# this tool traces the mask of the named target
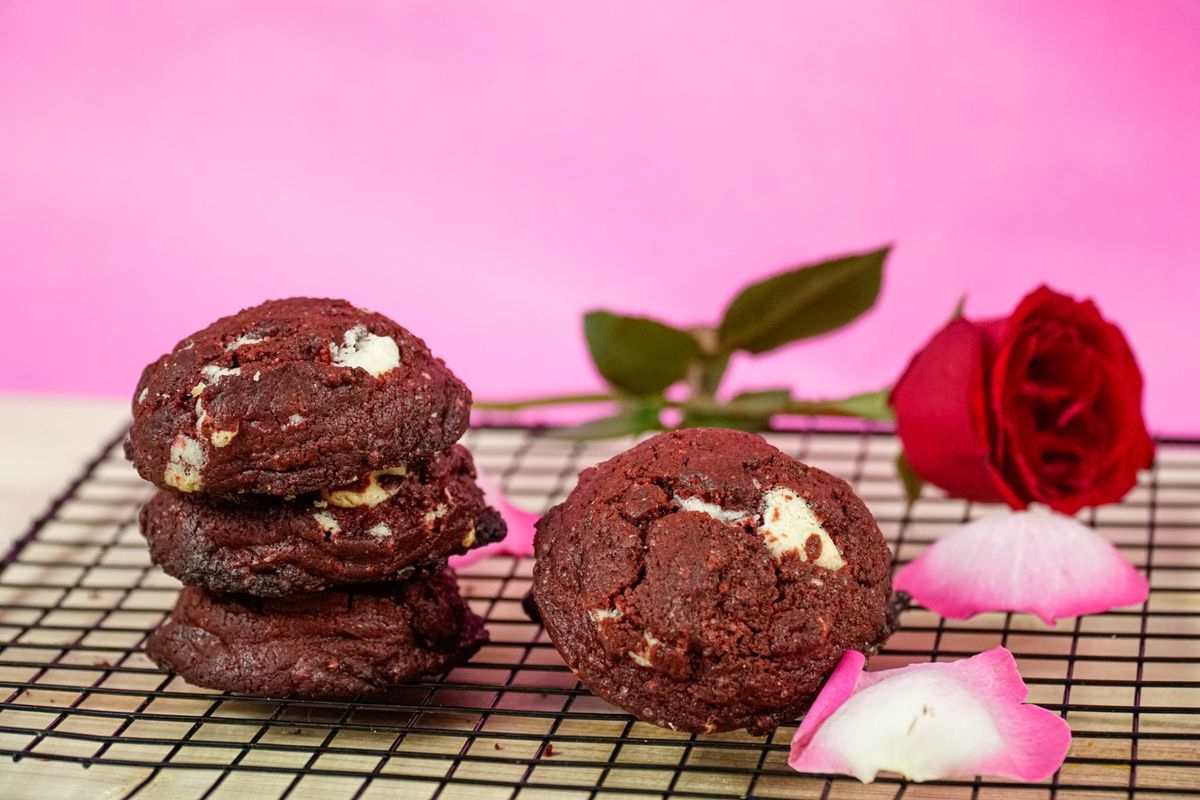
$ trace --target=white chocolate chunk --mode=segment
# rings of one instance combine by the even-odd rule
[[[291,414],[286,422],[280,428],[286,430],[287,428],[294,427],[305,421],[305,417],[299,414]]]
[[[313,502],[313,506],[317,508],[324,508],[328,507],[328,502],[324,500],[319,499],[315,499]]]
[[[611,609],[593,609],[588,612],[591,619],[599,624],[603,620],[615,620],[624,617],[623,612],[616,607]]]
[[[386,524],[381,522],[369,529],[368,532],[372,537],[379,539],[386,538],[392,535],[392,529]]]
[[[213,445],[218,448],[222,448],[230,444],[237,434],[237,429],[231,430],[216,430],[212,432],[210,439]]]
[[[474,546],[477,539],[476,534],[476,530],[473,526],[464,536],[462,542],[463,548],[470,548]]]
[[[190,393],[192,397],[199,397],[203,392],[207,385],[204,381],[200,381],[193,387]]]
[[[198,398],[195,407],[197,418],[195,425],[197,433],[202,433],[202,428],[208,417],[206,407],[204,406],[203,399]]]
[[[266,338],[248,334],[244,334],[228,344],[225,347],[226,352],[236,350],[243,346],[257,344],[263,342]]]
[[[846,563],[830,536],[804,500],[793,489],[779,488],[765,493],[763,497],[762,523],[759,529],[766,545],[776,559],[782,559],[787,553],[796,553],[803,562],[808,560],[805,545],[811,536],[816,536],[821,543],[820,554],[814,562],[815,566],[831,570],[841,569]]]
[[[313,518],[317,521],[323,531],[327,533],[337,534],[341,532],[340,526],[335,518],[328,512],[318,512],[313,514]]]
[[[137,400],[137,404],[144,402],[148,394],[148,388],[144,388],[139,394]]]
[[[645,644],[640,650],[628,652],[629,657],[637,664],[644,667],[652,667],[649,657],[654,646],[661,644],[661,641],[648,632],[643,630],[643,636],[645,640]]]
[[[736,523],[754,515],[750,512],[732,509],[726,509],[716,504],[706,502],[697,497],[681,498],[674,496],[672,501],[682,510],[703,513],[726,524]]]
[[[424,520],[426,524],[431,524],[446,514],[448,510],[448,506],[445,504],[439,504],[432,510],[425,513]]]
[[[368,473],[368,485],[363,490],[358,490],[354,487],[345,487],[321,490],[323,498],[335,507],[350,508],[364,506],[373,507],[389,499],[399,491],[399,487],[383,487],[378,480],[379,476],[384,475],[403,476],[407,474],[407,469],[403,466]]]
[[[221,379],[225,377],[240,376],[240,367],[225,368],[214,365],[206,365],[201,371],[203,376],[210,381],[213,386],[218,385]]]
[[[256,371],[251,379],[255,382],[259,382],[261,375],[261,371]]]
[[[164,473],[164,482],[183,492],[196,492],[202,487],[202,469],[206,462],[207,457],[200,443],[190,437],[180,434],[175,437],[169,451],[169,462]]]
[[[393,338],[369,333],[364,325],[358,325],[345,332],[342,346],[333,343],[329,344],[333,365],[349,368],[360,367],[377,378],[398,367],[400,363],[400,354],[398,346]]]

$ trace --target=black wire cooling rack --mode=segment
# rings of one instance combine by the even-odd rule
[[[1144,605],[1048,626],[1027,615],[991,614],[954,622],[914,607],[871,668],[963,657],[1002,643],[1016,654],[1034,701],[1067,717],[1075,733],[1064,769],[1036,786],[986,779],[910,784],[889,775],[866,787],[848,778],[797,775],[785,763],[793,726],[765,738],[742,734],[686,735],[649,726],[592,697],[565,668],[540,627],[527,619],[520,604],[530,585],[531,561],[496,557],[461,572],[462,591],[488,623],[492,641],[467,665],[438,678],[401,687],[387,697],[348,703],[261,699],[199,689],[157,669],[142,653],[145,636],[172,605],[178,585],[151,565],[136,526],[136,510],[149,493],[111,442],[0,562],[0,793],[0,797],[22,800],[47,796],[213,798],[515,798],[1156,797],[1200,791],[1200,440],[1161,440],[1156,464],[1123,503],[1084,516],[1150,577],[1152,593]],[[769,435],[786,452],[848,478],[876,515],[901,564],[956,524],[988,510],[928,492],[908,511],[891,472],[898,443],[891,434],[868,425],[847,430],[810,429]],[[466,437],[480,468],[497,476],[515,503],[537,511],[563,499],[579,470],[629,446],[631,441],[571,442],[532,429],[482,428]]]

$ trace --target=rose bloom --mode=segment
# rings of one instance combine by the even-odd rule
[[[1009,318],[976,322],[960,317],[949,322],[912,360],[889,397],[907,460],[918,475],[954,496],[981,502],[1004,502],[1017,509],[1039,501],[1062,513],[1073,514],[1081,508],[1118,501],[1135,485],[1137,472],[1151,463],[1154,449],[1141,412],[1142,376],[1125,337],[1118,328],[1103,318],[1092,301],[1080,302],[1042,286],[1024,298]]]

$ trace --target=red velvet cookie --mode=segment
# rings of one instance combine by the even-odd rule
[[[257,495],[227,500],[160,490],[142,509],[139,523],[154,562],[186,584],[217,592],[231,592],[273,597],[355,583],[404,579],[420,568],[440,565],[450,556],[502,539],[507,531],[499,513],[485,504],[468,450],[457,445],[433,457],[380,473],[373,473],[354,486],[327,489],[291,501]]]
[[[143,477],[167,490],[225,496],[243,493],[293,496],[356,481],[369,472],[402,465],[416,456],[441,452],[460,438],[468,424],[470,392],[419,339],[391,320],[340,300],[294,298],[267,302],[219,320],[185,340],[144,370],[133,399],[133,423],[125,451]]]
[[[453,574],[447,571],[420,577],[398,584],[374,584],[352,592],[330,591],[280,599],[259,599],[242,596],[218,596],[193,587],[184,587],[170,616],[148,639],[146,653],[158,664],[183,676],[189,683],[214,689],[274,697],[343,698],[380,692],[393,685],[438,673],[465,661],[488,639],[482,620],[471,612],[459,594]]]
[[[890,634],[890,552],[869,511],[844,481],[787,456],[756,435],[736,431],[693,429],[659,435],[582,474],[572,494],[537,523],[533,593],[549,636],[569,666],[593,693],[645,720],[677,730],[707,732],[743,728],[761,734],[804,712],[847,648],[871,652]]]

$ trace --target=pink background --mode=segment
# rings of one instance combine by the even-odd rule
[[[212,318],[268,297],[302,294],[340,295],[390,314],[425,338],[482,397],[599,387],[584,358],[578,315],[591,306],[655,314],[680,324],[714,320],[726,299],[747,280],[793,263],[895,241],[882,302],[872,315],[842,334],[734,365],[732,385],[792,384],[809,397],[876,388],[889,382],[964,291],[973,314],[1002,314],[1039,281],[1096,300],[1128,332],[1147,374],[1149,419],[1159,431],[1198,431],[1200,267],[1200,6],[1189,0],[1138,2],[454,2],[399,3],[5,3],[0,9],[0,251],[5,277],[0,389],[128,395],[142,365]]]

